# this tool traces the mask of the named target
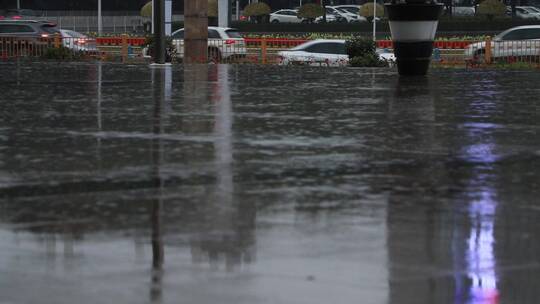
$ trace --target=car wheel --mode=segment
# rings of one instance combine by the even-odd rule
[[[275,19],[270,22],[275,24],[280,22],[279,21],[279,20]]]
[[[209,48],[208,51],[208,60],[211,62],[216,63],[220,63],[222,58],[221,53],[218,48]]]

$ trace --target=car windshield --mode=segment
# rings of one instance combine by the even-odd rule
[[[314,43],[306,43],[299,45],[288,50],[291,51],[300,51],[305,49]]]
[[[76,38],[86,38],[86,36],[80,33],[72,31],[65,31],[65,33],[71,37]]]
[[[52,34],[57,33],[60,31],[56,28],[56,24],[43,24],[41,27],[42,30],[46,32]]]
[[[343,9],[345,9],[345,10],[354,14],[358,14],[359,12],[359,8],[353,7],[348,7]]]
[[[339,12],[344,13],[349,13],[346,9],[342,8],[336,8]]]
[[[242,35],[236,30],[226,30],[225,32],[229,38],[242,38]]]
[[[526,10],[532,13],[540,13],[540,10],[538,8],[532,7],[529,7],[525,8]]]

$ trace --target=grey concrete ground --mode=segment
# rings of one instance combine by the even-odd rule
[[[399,79],[394,70],[215,65],[153,69],[146,66],[52,63],[0,63],[0,304],[127,303],[274,303],[278,304],[403,303],[537,303],[540,296],[540,150],[539,73],[534,71],[490,71],[434,70],[428,78]]]

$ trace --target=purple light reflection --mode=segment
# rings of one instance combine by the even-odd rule
[[[472,225],[468,240],[467,253],[467,273],[471,281],[469,292],[468,304],[490,304],[499,302],[499,292],[497,286],[496,261],[494,254],[494,218],[497,203],[493,200],[494,194],[491,188],[481,193],[481,198],[471,203],[468,210]]]

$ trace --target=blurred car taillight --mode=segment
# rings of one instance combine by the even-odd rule
[[[49,36],[49,34],[41,34],[41,38],[48,38]]]
[[[10,17],[15,20],[19,20],[22,19],[22,16],[17,15]]]
[[[75,39],[75,44],[82,45],[87,44],[88,40],[83,38],[79,38],[81,39]]]
[[[240,16],[239,20],[240,18],[240,21],[246,21],[248,18],[245,16]]]
[[[231,45],[236,43],[236,41],[231,39],[227,39],[225,42],[226,45]]]
[[[0,16],[0,20],[4,20],[6,18],[4,16]]]

